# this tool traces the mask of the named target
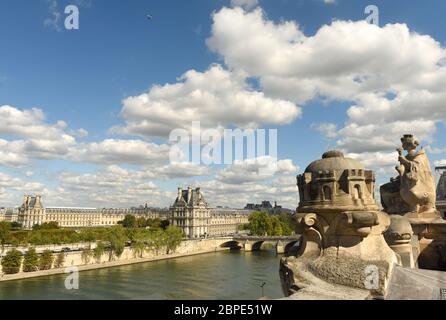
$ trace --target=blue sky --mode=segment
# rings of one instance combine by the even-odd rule
[[[268,57],[249,45],[240,52],[237,43],[252,39],[246,30],[271,26],[277,29],[283,24],[294,23],[298,29],[289,39],[282,39],[278,31],[266,36],[265,49],[277,44],[277,50],[296,50],[295,56],[300,57],[291,39],[301,33],[309,47],[309,39],[325,25],[332,26],[333,21],[360,21],[365,19],[364,9],[371,1],[343,0],[327,3],[322,0],[252,0],[243,2],[216,0],[167,1],[77,0],[0,0],[0,106],[10,106],[5,112],[17,111],[18,122],[0,121],[0,155],[4,158],[0,163],[0,206],[18,205],[23,194],[29,192],[43,193],[46,203],[51,205],[122,206],[138,205],[147,201],[153,205],[167,206],[173,199],[177,185],[201,185],[211,204],[240,206],[248,201],[275,200],[294,208],[298,201],[297,190],[294,185],[294,176],[328,149],[339,148],[361,160],[378,172],[378,182],[384,182],[393,174],[392,149],[388,145],[398,145],[399,136],[413,129],[421,138],[422,145],[433,151],[430,155],[432,163],[443,164],[445,145],[443,141],[445,113],[437,105],[444,96],[418,101],[419,108],[426,107],[432,117],[425,117],[416,112],[404,118],[405,123],[397,123],[390,112],[370,113],[370,123],[377,127],[366,129],[375,136],[382,118],[383,135],[373,148],[368,148],[368,132],[352,142],[351,130],[344,129],[351,123],[364,127],[366,122],[351,117],[346,113],[354,104],[366,110],[371,102],[362,96],[367,93],[379,95],[390,91],[398,97],[421,86],[415,80],[399,79],[394,72],[414,67],[410,74],[416,79],[430,73],[442,84],[443,70],[431,70],[445,43],[444,1],[380,1],[373,2],[380,10],[380,25],[406,24],[411,33],[425,35],[437,43],[426,43],[418,38],[408,39],[408,45],[420,43],[419,53],[403,48],[397,53],[394,35],[401,31],[388,28],[379,40],[374,34],[368,43],[361,44],[361,37],[352,59],[377,60],[396,65],[401,61],[400,69],[389,69],[389,76],[377,64],[351,72],[390,79],[383,87],[349,92],[350,87],[342,88],[342,69],[326,75],[299,65],[300,61],[286,60],[277,64],[292,72],[273,70],[276,60],[268,66]],[[239,79],[238,72],[248,72],[244,83],[258,83],[249,89],[262,93],[276,105],[288,102],[301,112],[300,118],[275,106],[270,115],[283,114],[283,118],[270,120],[263,115],[253,115],[258,128],[278,128],[278,157],[283,160],[281,172],[265,181],[250,177],[250,165],[245,163],[224,168],[172,167],[155,156],[162,153],[167,139],[151,130],[144,134],[130,124],[142,125],[138,112],[151,106],[143,105],[126,113],[124,99],[148,93],[152,86],[182,83],[178,78],[191,69],[204,74],[214,64],[220,64],[222,74]],[[70,4],[78,5],[80,12],[80,30],[63,29],[64,7]],[[296,89],[280,90],[274,85],[264,83],[269,79],[293,80],[296,86],[312,85],[311,93],[296,93]],[[213,29],[219,22],[224,23],[222,7],[245,28],[232,33],[230,23],[220,31]],[[234,123],[236,116],[225,121],[214,118],[210,123],[228,127],[247,123]],[[385,57],[368,58],[360,46],[369,46]],[[356,27],[340,26],[353,44]],[[330,54],[330,45],[344,40],[338,34],[330,34],[337,37],[322,43]],[[437,94],[437,89],[430,83],[421,85],[426,92]],[[326,87],[331,78],[341,84],[336,89]],[[261,12],[262,25],[256,25],[255,11]],[[335,133],[328,133],[321,124],[330,124]],[[348,69],[348,57],[344,57],[339,63]],[[322,61],[310,58],[308,64],[317,65]],[[246,174],[246,181],[231,178]],[[393,107],[397,113],[406,107],[399,105]],[[34,108],[39,109],[44,116],[30,112]],[[45,132],[49,135],[42,141],[37,137]],[[268,101],[259,100],[267,111]],[[330,56],[331,66],[338,64],[334,58]],[[129,161],[136,153],[141,159]],[[153,16],[152,20],[145,19],[148,12]],[[168,110],[176,110],[173,101]],[[209,38],[214,38],[214,45],[209,45]],[[162,105],[166,97],[155,102]],[[148,114],[148,122],[156,122]],[[80,148],[86,153],[78,157]],[[47,19],[55,24],[44,25]],[[61,17],[54,21],[55,14]]]

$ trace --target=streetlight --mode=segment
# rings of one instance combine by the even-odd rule
[[[266,284],[266,282],[264,282],[260,285],[262,293],[261,297],[264,297],[264,287]]]

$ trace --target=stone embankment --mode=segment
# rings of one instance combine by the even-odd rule
[[[155,261],[176,258],[208,253],[225,250],[229,250],[229,248],[222,248],[221,245],[229,240],[225,238],[217,239],[206,239],[188,240],[182,241],[178,248],[172,253],[167,254],[164,249],[158,252],[152,251],[145,251],[141,257],[137,257],[132,249],[128,247],[125,248],[123,253],[119,258],[114,256],[111,260],[108,252],[106,252],[98,259],[92,257],[88,259],[82,258],[82,251],[70,252],[66,252],[64,264],[62,268],[54,268],[49,270],[45,270],[33,272],[20,272],[16,274],[8,275],[2,273],[0,268],[0,282],[7,281],[61,274],[72,272],[74,266],[78,271],[82,271],[105,268]]]

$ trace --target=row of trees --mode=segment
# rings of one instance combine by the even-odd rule
[[[42,254],[38,255],[35,248],[30,248],[27,252],[23,258],[22,253],[15,249],[8,251],[6,255],[2,258],[1,262],[2,268],[3,273],[8,274],[14,274],[19,272],[22,265],[23,272],[34,272],[40,270],[48,270],[52,268],[53,264],[57,269],[63,266],[65,258],[65,254],[62,252],[55,257],[51,250],[45,250]],[[21,264],[23,259],[23,265]]]
[[[183,236],[181,228],[173,226],[169,226],[165,229],[161,228],[148,229],[142,228],[125,228],[121,225],[117,225],[109,228],[100,229],[100,232],[90,229],[84,231],[83,238],[91,242],[96,242],[96,248],[83,250],[81,257],[84,264],[89,264],[93,258],[99,264],[104,253],[108,252],[110,261],[122,255],[126,246],[130,246],[135,257],[143,257],[144,251],[155,251],[158,255],[161,249],[169,253],[175,250],[181,242]],[[50,270],[54,264],[55,269],[63,266],[65,253],[61,252],[55,258],[52,252],[48,250],[39,255],[34,248],[30,248],[24,256],[16,249],[8,251],[1,261],[2,269],[5,274],[19,273],[21,265],[24,272],[32,272],[40,270]],[[49,231],[44,229],[42,230],[33,230],[33,232],[38,232]],[[62,229],[56,231],[62,231]]]
[[[59,244],[66,244],[82,242],[107,241],[110,237],[110,228],[89,228],[73,229],[59,228],[57,222],[50,222],[39,225],[35,225],[32,230],[17,230],[12,223],[11,222],[0,222],[0,245],[3,249],[5,245],[20,246],[29,246]],[[135,218],[133,215],[129,215],[119,224],[128,229],[148,228],[151,230],[166,230],[169,224],[167,220],[155,219]]]
[[[153,219],[141,217],[137,218],[135,216],[131,215],[126,215],[123,221],[121,221],[117,224],[121,224],[123,227],[128,228],[140,228],[161,229],[165,229],[169,226],[169,221],[167,220],[162,220],[158,218]]]
[[[250,233],[254,235],[265,236],[287,236],[292,234],[295,229],[295,222],[289,214],[283,213],[279,215],[270,215],[269,213],[262,211],[251,213],[249,217],[249,223],[243,227],[251,232]]]

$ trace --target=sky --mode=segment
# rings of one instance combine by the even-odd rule
[[[242,207],[246,204],[268,200],[293,209],[299,202],[295,176],[327,150],[338,149],[376,172],[378,186],[394,175],[400,136],[407,133],[415,134],[430,157],[432,167],[446,164],[445,122],[446,118],[446,86],[445,2],[440,0],[420,1],[298,0],[204,0],[175,1],[134,0],[0,0],[0,207],[19,206],[24,194],[42,194],[45,206],[131,207],[147,203],[152,206],[169,206],[175,199],[177,187],[201,187],[205,197],[211,206]],[[245,128],[277,129],[277,172],[267,176],[256,173],[262,165],[259,158],[244,158],[227,165],[208,165],[169,160],[169,133],[176,129],[190,130],[193,121],[200,121],[202,129]],[[65,8],[75,4],[79,10],[79,30],[65,29]],[[371,3],[379,9],[379,26],[368,22],[365,9]]]

